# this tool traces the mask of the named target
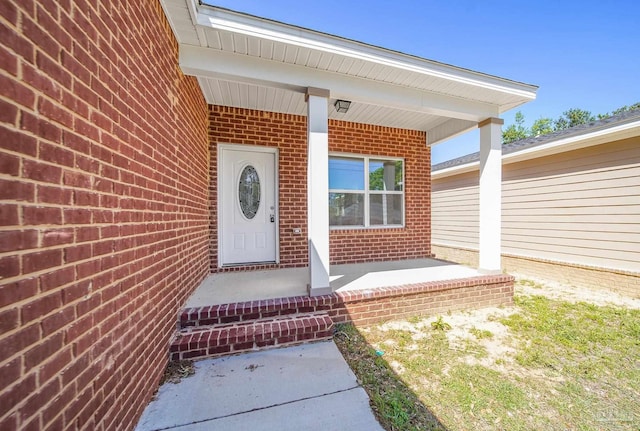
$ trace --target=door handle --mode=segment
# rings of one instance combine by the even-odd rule
[[[272,214],[270,216],[270,220],[273,224],[275,221],[275,216],[276,215]]]

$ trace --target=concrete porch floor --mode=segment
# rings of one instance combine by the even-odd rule
[[[308,267],[240,272],[228,272],[212,274],[206,278],[187,301],[186,307],[198,307],[210,305],[307,295],[307,286],[309,278]],[[334,292],[341,292],[351,290],[363,290],[382,287],[406,285],[424,282],[449,280],[473,277],[481,275],[478,270],[438,259],[416,259],[410,260],[340,265],[331,265],[330,270],[331,287]]]

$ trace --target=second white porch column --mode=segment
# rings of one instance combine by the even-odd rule
[[[480,168],[479,191],[479,271],[487,273],[501,273],[501,218],[502,146],[501,125],[505,122],[499,118],[489,118],[479,123],[480,135]]]
[[[331,293],[329,274],[329,209],[328,150],[328,108],[329,90],[308,87],[306,95],[307,104],[308,142],[308,178],[307,182],[308,204],[308,232],[310,277],[309,292],[310,296],[316,296]]]

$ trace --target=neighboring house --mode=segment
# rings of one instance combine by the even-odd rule
[[[248,15],[198,4],[195,0],[101,2],[2,1],[0,153],[0,429],[132,429],[155,389],[167,361],[178,313],[199,284],[212,272],[309,267],[309,295],[329,302],[329,264],[432,257],[430,144],[479,126],[486,170],[484,196],[495,195],[499,182],[500,114],[535,98],[536,87]],[[494,304],[511,300],[514,279],[504,274],[399,291],[443,293],[441,307],[464,303],[463,290],[473,304]],[[491,240],[480,249],[481,270],[499,271],[499,241]],[[499,213],[499,204],[490,200],[479,222],[493,239],[500,235],[491,215]],[[365,306],[351,312],[379,316]],[[414,310],[426,303],[424,298],[403,311]],[[385,312],[401,312],[396,301]]]
[[[502,263],[504,270],[575,285],[607,288],[640,298],[640,109],[572,128],[533,138],[524,139],[504,146],[502,161]],[[477,224],[478,202],[478,153],[432,166],[432,249],[438,257],[473,264],[477,259],[479,229]]]

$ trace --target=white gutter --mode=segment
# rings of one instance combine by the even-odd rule
[[[638,136],[640,136],[640,120],[595,131],[587,134],[564,138],[544,144],[527,148],[507,154],[503,154],[502,159],[503,165],[536,158],[584,148]],[[465,164],[451,167],[432,172],[432,179],[437,179],[473,171],[479,169],[479,161],[475,161]]]
[[[537,86],[517,82],[428,60],[319,32],[241,13],[205,5],[198,8],[196,24],[202,26],[269,40],[273,41],[348,57],[425,75],[436,77],[533,100],[536,96]]]
[[[633,122],[595,131],[584,135],[580,135],[566,138],[503,155],[503,164],[512,163],[523,160],[565,152],[597,145],[640,135],[640,120]]]

